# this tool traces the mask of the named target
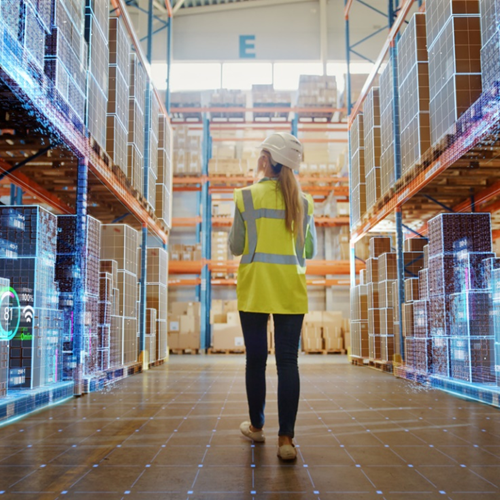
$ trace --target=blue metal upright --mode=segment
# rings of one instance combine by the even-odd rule
[[[171,99],[170,101],[171,83],[171,64],[173,49],[173,18],[169,16],[167,30],[167,63],[166,90],[166,94],[165,105],[167,113],[170,115]]]
[[[291,121],[291,134],[295,136],[296,137],[298,137],[298,122],[299,116],[298,118],[298,113],[294,113],[294,116],[292,120]]]
[[[73,336],[73,356],[74,370],[74,394],[78,396],[82,395],[84,388],[83,382],[84,352],[83,343],[85,331],[85,277],[82,271],[85,266],[87,223],[88,195],[88,161],[85,157],[78,160],[76,203],[76,219],[75,248],[78,250],[75,255],[73,274],[74,278],[74,313]]]
[[[209,181],[202,182],[201,201],[200,205],[201,209],[202,222],[201,231],[202,255],[203,262],[201,278],[200,300],[201,304],[201,334],[200,345],[201,349],[206,349],[210,347],[211,343],[210,311],[211,297],[211,273],[207,263],[211,258],[211,239],[212,229],[211,206],[211,196],[209,190]],[[203,163],[202,174],[204,177],[208,176],[208,165],[211,155],[211,151],[212,147],[210,133],[210,123],[208,118],[204,115],[203,120]]]
[[[147,244],[148,234],[147,225],[144,224],[142,228],[141,257],[141,263],[140,298],[139,305],[140,309],[139,314],[139,355],[138,359],[143,363],[143,369],[147,369],[149,360],[146,360],[146,309],[147,277]],[[146,89],[145,110],[144,139],[143,189],[143,196],[149,202],[149,171],[151,154],[150,147],[151,115],[152,83],[148,82]],[[147,59],[151,65],[152,57],[153,16],[153,0],[149,0],[148,11]]]
[[[389,48],[389,54],[392,71],[393,97],[393,124],[394,146],[394,159],[395,177],[396,183],[401,177],[402,173],[400,131],[399,102],[398,67],[397,46],[399,38],[398,34]],[[402,213],[402,209],[398,208],[395,213],[396,233],[397,266],[398,286],[398,303],[400,324],[399,333],[401,360],[405,360],[403,330],[401,326],[403,304],[405,300],[404,282],[405,278],[404,248],[403,218]],[[389,28],[392,27],[399,4],[399,0],[389,0]]]

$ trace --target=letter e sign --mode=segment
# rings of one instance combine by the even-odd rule
[[[255,39],[256,39],[255,35],[240,35],[239,40],[239,58],[256,58],[255,47]]]

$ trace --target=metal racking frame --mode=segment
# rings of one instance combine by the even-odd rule
[[[432,150],[430,155],[423,159],[422,168],[413,178],[405,179],[401,178],[401,162],[395,161],[396,177],[395,190],[389,198],[378,204],[373,212],[355,227],[351,224],[351,284],[355,284],[355,244],[391,214],[395,213],[396,231],[396,248],[398,264],[398,287],[400,312],[405,299],[404,294],[404,273],[403,246],[405,229],[411,236],[424,238],[427,231],[427,225],[424,221],[418,231],[404,224],[402,207],[446,172],[448,168],[467,162],[472,163],[467,154],[476,152],[476,148],[483,151],[491,150],[492,137],[498,138],[500,126],[500,110],[498,106],[498,88],[483,91],[482,95],[460,119],[469,124],[466,130],[452,143],[440,144]],[[425,3],[421,0],[403,0],[399,7],[398,0],[389,0],[389,32],[378,57],[356,103],[352,106],[349,75],[347,88],[349,117],[349,130],[355,117],[361,110],[362,105],[387,54],[392,62],[396,61],[399,32],[412,8],[416,3],[420,12],[425,12]],[[394,369],[395,376],[428,384],[445,391],[499,407],[499,394],[490,388],[434,376],[422,376],[406,372],[403,365],[396,363]],[[500,181],[485,188],[479,183],[476,194],[471,187],[471,195],[461,202],[450,207],[428,194],[422,194],[436,207],[434,213],[444,210],[454,212],[476,211],[478,205],[483,205],[481,211],[493,213],[500,210],[500,200],[492,201],[500,196]],[[352,4],[358,2],[367,5],[364,0],[345,0],[346,49],[349,70],[350,55],[352,51],[349,38],[349,15]],[[400,147],[396,119],[394,119],[395,149]],[[398,99],[394,99],[393,116],[398,117]],[[400,329],[401,343],[401,358],[404,362],[404,343]],[[500,238],[500,230],[493,230],[493,239]],[[395,89],[394,95],[397,96],[397,78],[393,78]],[[477,117],[477,109],[481,110],[480,120]],[[349,163],[351,158],[349,149]]]
[[[123,175],[106,162],[93,145],[85,130],[79,130],[73,125],[68,125],[68,120],[51,102],[48,98],[41,98],[30,88],[25,88],[23,82],[19,83],[10,75],[11,67],[0,68],[0,83],[6,88],[13,87],[14,100],[28,107],[30,120],[39,127],[50,129],[57,139],[48,146],[42,149],[35,154],[13,166],[0,158],[0,180],[5,177],[11,182],[11,200],[16,204],[22,204],[22,191],[32,194],[58,212],[69,214],[76,212],[77,218],[76,235],[76,247],[83,249],[86,230],[86,217],[89,211],[90,174],[101,183],[105,190],[104,199],[109,192],[114,196],[113,203],[124,206],[127,214],[114,220],[133,214],[142,227],[142,268],[140,314],[140,347],[139,362],[130,366],[114,367],[104,380],[115,380],[148,368],[144,355],[146,323],[145,319],[146,305],[146,297],[147,235],[149,230],[160,240],[166,250],[169,229],[154,216],[147,208],[142,197],[138,196],[125,184]],[[73,157],[77,159],[75,208],[71,207],[56,195],[39,184],[35,175],[26,175],[15,170],[25,165],[61,143],[67,146]],[[168,82],[166,104],[161,103],[158,92],[152,85],[150,66],[152,50],[153,0],[149,1],[148,18],[147,57],[144,55],[125,6],[128,2],[124,0],[110,0],[116,15],[122,18],[139,60],[144,65],[151,87],[147,95],[145,132],[146,136],[146,163],[148,159],[151,97],[151,92],[155,93],[159,103],[161,112],[169,119],[169,80]],[[75,354],[77,365],[74,388],[74,395],[80,395],[84,393],[83,373],[80,361],[84,328],[84,300],[80,262],[83,256],[78,254],[75,263],[75,289],[75,320],[74,324]],[[172,31],[171,24],[172,9],[169,0],[165,1],[170,18],[167,24],[169,31],[167,57],[170,66],[172,45],[171,40]],[[146,167],[145,172],[145,197],[148,187]],[[88,384],[97,386],[103,384],[96,379],[95,384]],[[110,205],[104,201],[105,207]]]
[[[262,108],[176,108],[176,112],[202,112],[202,124],[195,122],[182,122],[173,124],[183,124],[195,129],[203,128],[202,152],[203,156],[201,177],[174,177],[173,192],[199,192],[200,213],[194,217],[172,219],[172,227],[196,227],[198,242],[202,244],[202,261],[171,261],[169,265],[169,286],[195,286],[201,303],[201,349],[209,349],[211,342],[210,313],[211,291],[212,286],[236,286],[236,279],[215,279],[211,277],[212,272],[221,271],[234,272],[239,265],[235,261],[211,261],[211,233],[213,227],[227,227],[232,225],[232,218],[211,217],[212,193],[232,193],[235,189],[253,184],[253,178],[248,176],[231,176],[209,175],[208,164],[211,157],[212,143],[218,140],[211,137],[210,130],[237,130],[242,127],[256,129],[267,129],[266,125],[297,133],[299,129],[298,113],[317,112],[319,108],[265,108],[270,112],[293,112],[293,116],[288,122],[214,122],[209,118],[210,113],[231,112],[262,112]],[[313,261],[308,262],[307,274],[316,278],[307,278],[307,286],[329,287],[334,286],[349,286],[350,265],[348,261]],[[299,176],[303,190],[313,195],[325,197],[332,192],[341,197],[349,198],[348,177],[325,177]],[[323,227],[348,226],[349,217],[321,217],[316,220],[317,225]],[[333,131],[319,123],[315,123],[313,129],[308,131]],[[355,268],[358,272],[365,267],[363,262],[358,261]],[[178,279],[173,275],[193,275],[197,277]],[[344,109],[326,108],[333,113],[345,111]],[[330,275],[346,276],[346,278],[326,278]],[[311,142],[327,142],[320,139],[311,139]],[[342,132],[347,130],[343,127],[333,130]],[[326,186],[316,186],[318,182],[326,183]],[[239,140],[227,137],[227,141]]]

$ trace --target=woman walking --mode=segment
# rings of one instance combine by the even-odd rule
[[[242,255],[238,272],[237,289],[238,306],[246,349],[246,387],[250,420],[239,425],[242,434],[256,442],[264,442],[266,383],[265,375],[268,351],[267,338],[267,326],[269,314],[273,314],[275,333],[275,349],[278,374],[278,402],[279,426],[278,457],[284,460],[294,460],[297,454],[293,441],[295,424],[298,407],[300,387],[298,364],[298,349],[304,314],[308,312],[308,300],[305,274],[306,268],[306,258],[312,258],[316,252],[316,235],[313,217],[313,202],[311,197],[303,194],[294,173],[299,167],[302,158],[303,148],[297,138],[288,133],[274,133],[262,143],[257,172],[258,182],[247,188],[235,190],[235,215],[229,241],[233,255]]]

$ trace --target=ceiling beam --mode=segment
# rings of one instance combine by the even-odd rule
[[[174,16],[179,10],[185,2],[185,0],[177,0],[172,10],[172,16]]]
[[[317,0],[252,0],[248,1],[238,2],[233,3],[205,6],[184,8],[179,10],[176,14],[177,17],[184,16],[206,14],[213,14],[225,11],[248,9],[257,8],[270,7],[289,4],[306,3],[313,3],[317,4]]]

